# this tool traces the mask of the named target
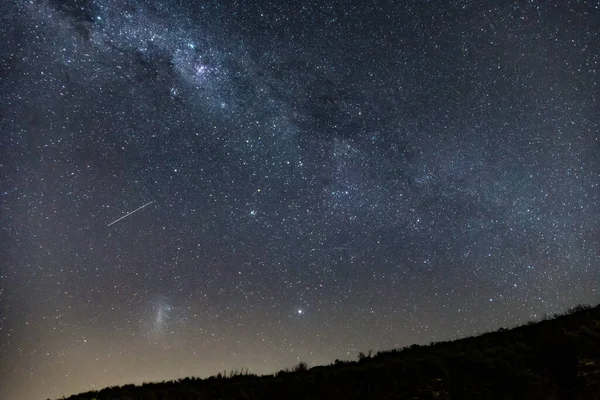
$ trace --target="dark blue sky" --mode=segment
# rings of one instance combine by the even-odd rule
[[[313,365],[354,358],[360,352],[461,337],[528,321],[583,303],[600,302],[600,6],[597,1],[505,1],[491,6],[469,1],[230,2],[79,0],[17,0],[1,4],[0,97],[0,399],[55,397],[110,385],[214,374],[241,367],[264,374],[303,361]],[[147,206],[113,224],[108,225],[149,202]]]

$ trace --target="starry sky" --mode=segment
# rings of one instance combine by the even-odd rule
[[[305,361],[311,366],[357,357],[358,352],[457,338],[537,319],[582,303],[600,302],[600,5],[599,1],[349,1],[11,0],[0,4],[0,346],[0,399],[45,399],[113,385],[213,374],[242,367],[261,375]]]

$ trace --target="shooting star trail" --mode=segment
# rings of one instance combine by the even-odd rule
[[[116,220],[107,225],[107,227],[108,227],[125,218],[140,210],[149,205],[155,202],[156,201],[152,201],[132,211]]]

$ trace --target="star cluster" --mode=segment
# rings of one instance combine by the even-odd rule
[[[255,373],[270,373],[303,360],[314,366],[338,359],[355,359],[359,351],[384,349],[466,336],[543,317],[581,303],[600,302],[600,8],[596,1],[514,1],[491,5],[468,1],[338,2],[222,2],[214,1],[18,0],[1,5],[0,100],[0,399],[57,397],[104,386],[211,374],[244,367]]]

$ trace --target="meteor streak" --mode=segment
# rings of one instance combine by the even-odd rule
[[[107,225],[107,227],[108,227],[125,218],[138,211],[151,204],[155,202],[156,201],[152,201],[132,211],[116,220]]]

